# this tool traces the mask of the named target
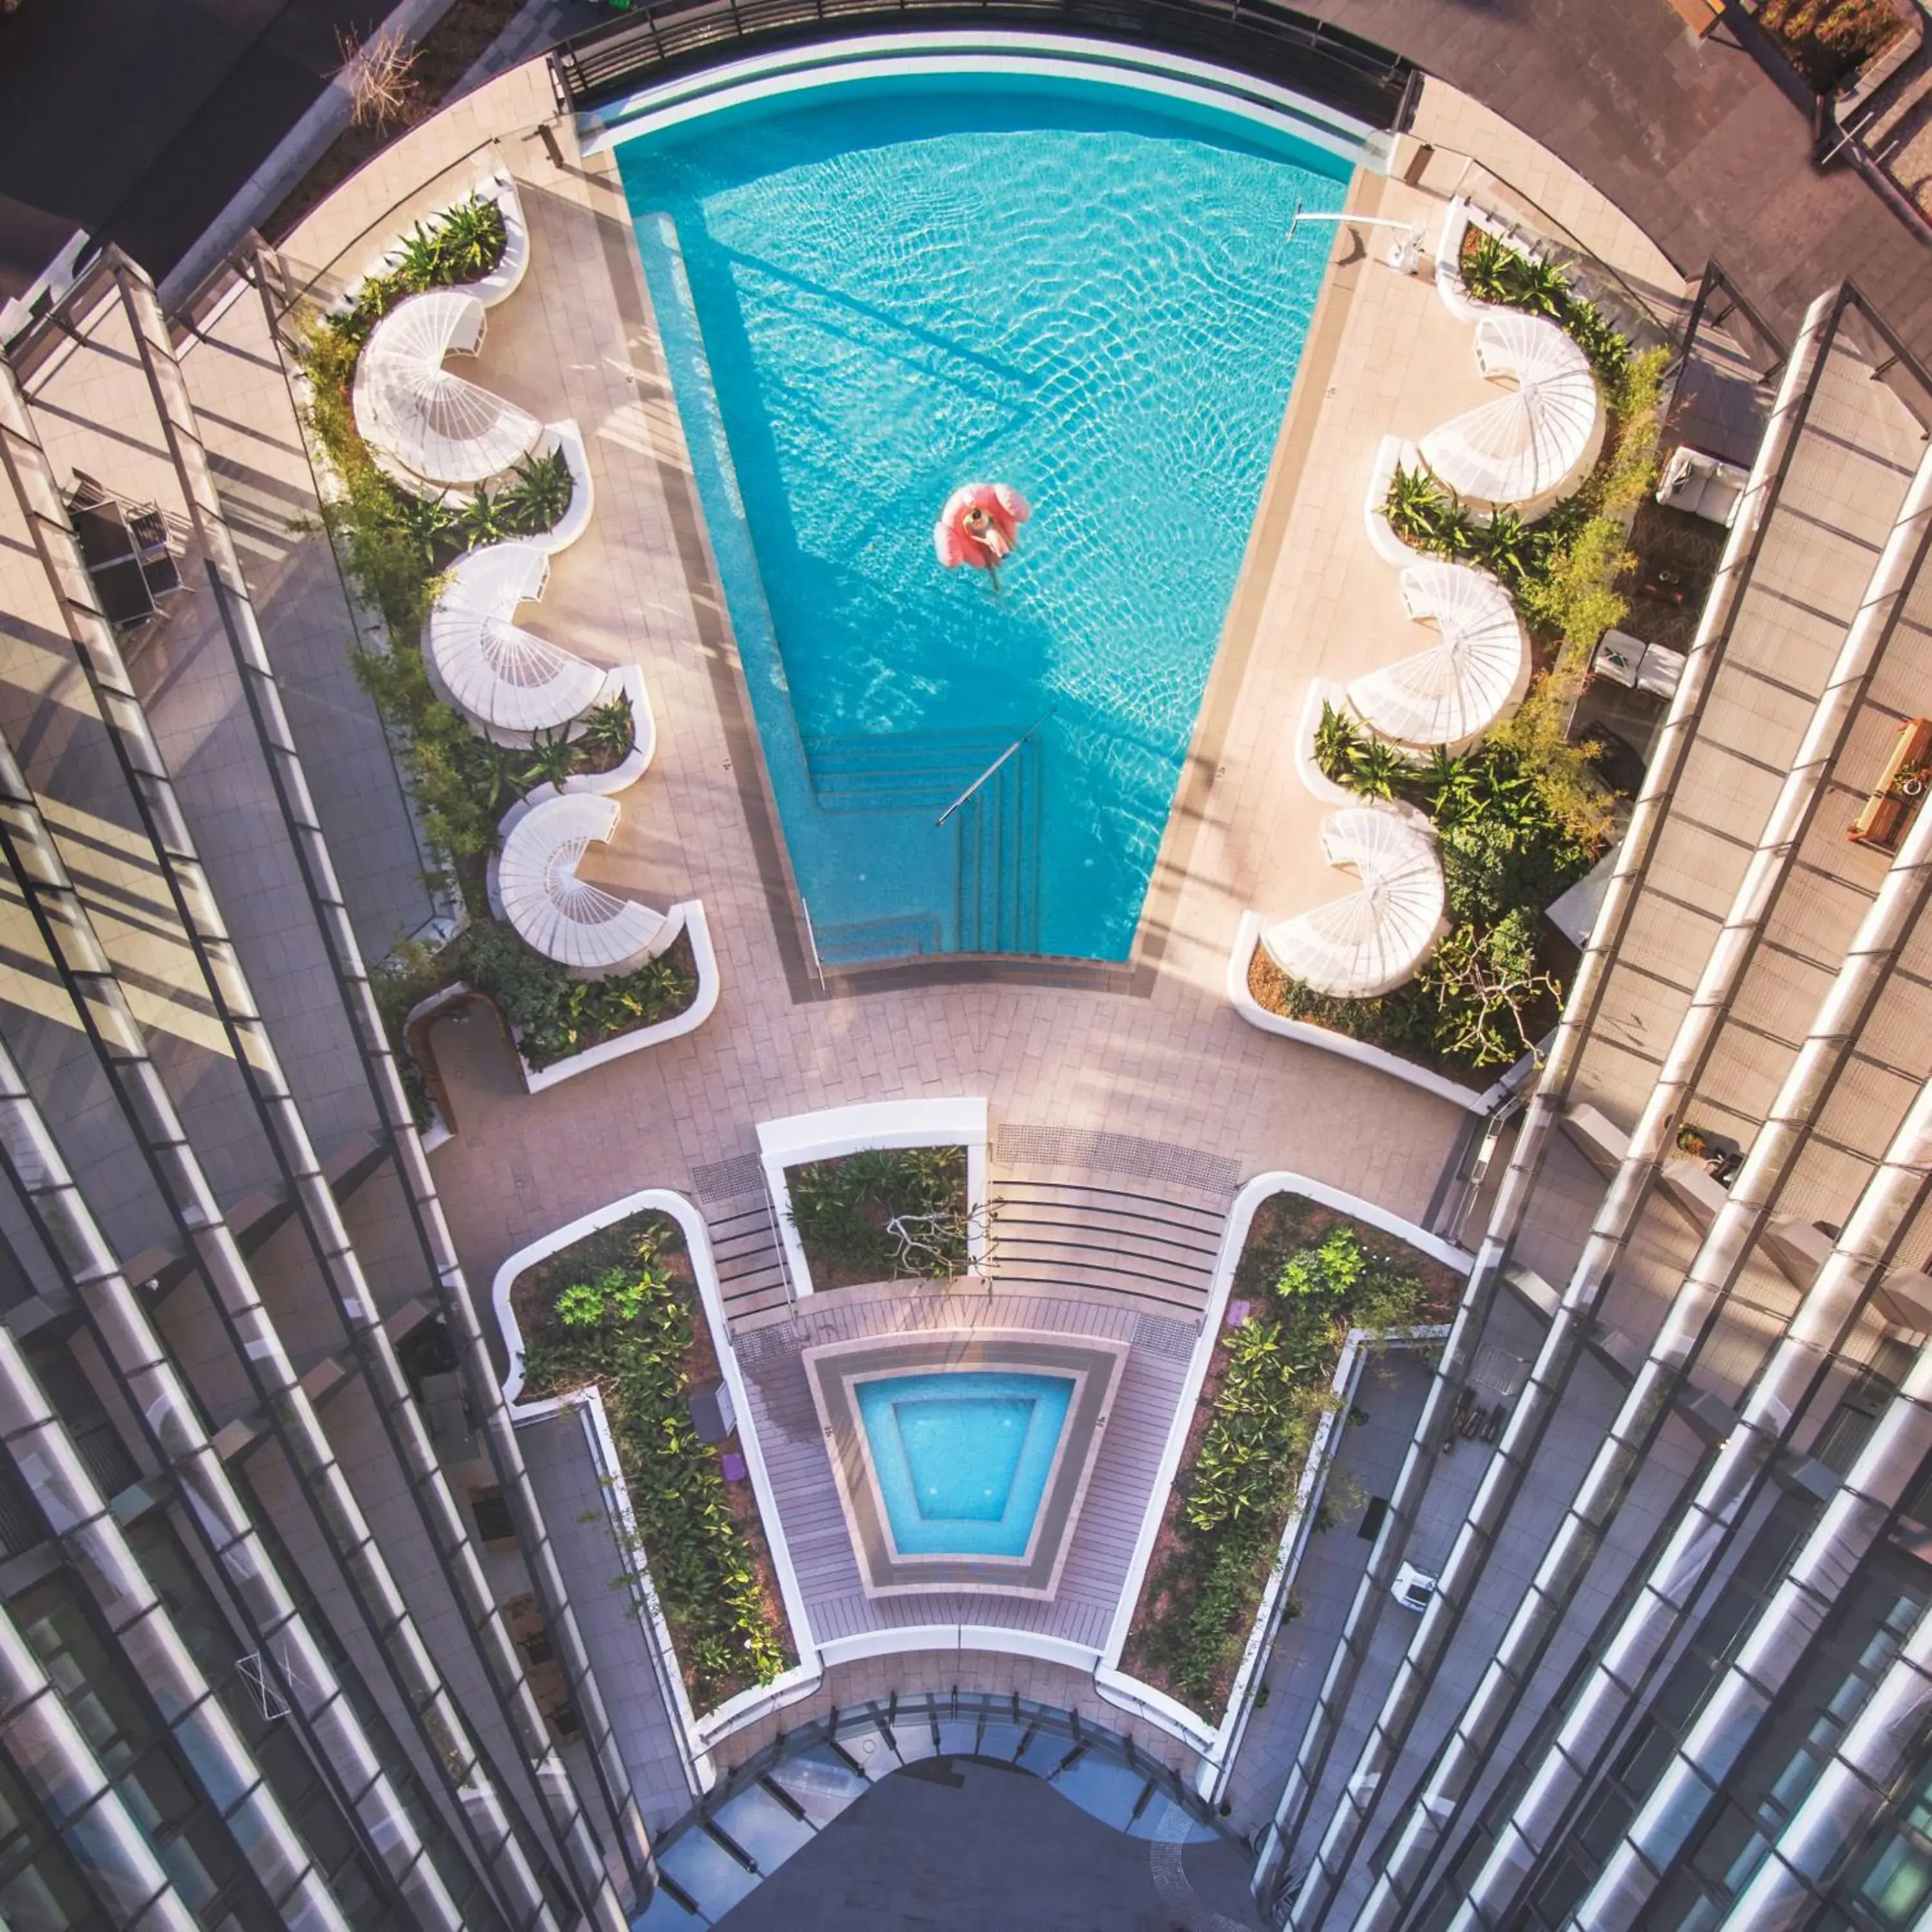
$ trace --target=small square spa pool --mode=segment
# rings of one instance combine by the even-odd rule
[[[958,1370],[855,1378],[854,1387],[868,1456],[897,1556],[956,1556],[1024,1560],[1029,1555],[1040,1507],[1058,1461],[1076,1378],[1066,1375]]]

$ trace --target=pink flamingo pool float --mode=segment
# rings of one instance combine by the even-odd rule
[[[1030,518],[1030,506],[1018,492],[1005,484],[969,483],[955,490],[944,504],[934,530],[934,546],[940,562],[949,569],[964,564],[988,572],[997,584],[997,566],[1016,548],[1018,526]]]

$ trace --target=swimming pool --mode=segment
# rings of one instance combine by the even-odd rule
[[[855,1382],[854,1390],[870,1461],[897,1556],[969,1556],[1022,1559],[1028,1554],[1040,1507],[1053,1469],[1076,1382],[1071,1376],[962,1370],[872,1377]]]
[[[1114,962],[1128,957],[1318,290],[1330,230],[1287,236],[1294,207],[1339,208],[1349,164],[1282,131],[1130,87],[1042,75],[934,72],[772,95],[627,139],[617,152],[796,884],[825,961],[847,964],[942,952],[1023,952]],[[952,489],[974,478],[1012,483],[1035,509],[996,595],[980,572],[940,567],[931,529]]]

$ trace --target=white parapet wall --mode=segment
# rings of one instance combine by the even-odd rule
[[[968,1267],[976,1274],[984,1264],[988,1116],[987,1102],[983,1097],[899,1100],[866,1103],[787,1117],[758,1124],[760,1159],[776,1211],[782,1250],[794,1296],[802,1298],[815,1292],[795,1222],[786,1170],[806,1163],[874,1150],[961,1145],[967,1150]]]

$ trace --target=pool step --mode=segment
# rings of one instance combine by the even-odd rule
[[[820,958],[827,967],[943,952],[1030,952],[1040,950],[1040,850],[1042,761],[1040,739],[1031,736],[1012,750],[1023,727],[1010,729],[813,736],[803,741],[816,802],[823,811],[841,813],[931,812],[934,819],[956,803],[953,938],[950,949],[936,918],[916,916],[818,927],[814,932]],[[960,796],[983,779],[962,804]]]
[[[1040,949],[1040,854],[1042,796],[1041,756],[1037,740],[1030,739],[974,793],[954,817],[958,831],[956,913],[957,949],[962,952],[1036,952]]]
[[[827,812],[891,812],[930,810],[937,818],[1011,744],[1020,727],[1010,730],[931,731],[808,736],[802,741],[816,803]]]
[[[827,968],[937,955],[945,950],[940,922],[936,917],[913,915],[899,918],[853,922],[814,928],[814,937],[821,963]]]
[[[1130,1298],[1147,1310],[1180,1318],[1198,1315],[1205,1306],[1226,1214],[1226,1201],[1188,1198],[1180,1190],[1155,1192],[1123,1176],[1118,1186],[1008,1174],[992,1179],[993,1275],[1003,1291],[1064,1288],[1100,1288]]]

